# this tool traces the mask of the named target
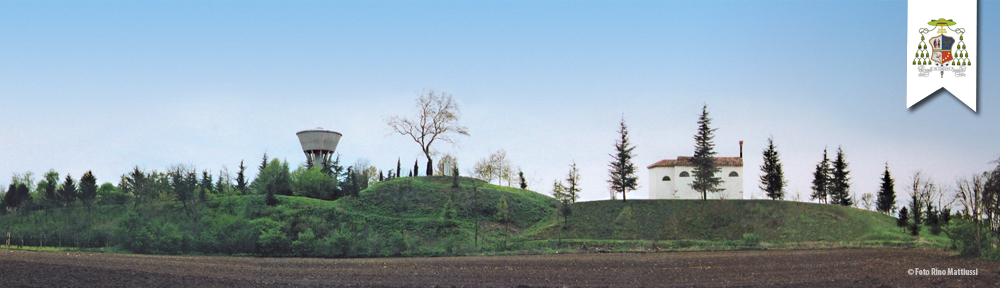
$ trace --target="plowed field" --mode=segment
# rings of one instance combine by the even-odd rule
[[[1000,262],[951,257],[949,251],[877,249],[840,249],[828,250],[690,252],[496,256],[420,258],[326,259],[130,255],[77,252],[36,252],[0,249],[0,287],[276,287],[293,286],[322,287],[629,287],[884,287],[1000,287]],[[913,268],[931,270],[953,268],[978,269],[978,276],[908,275]]]

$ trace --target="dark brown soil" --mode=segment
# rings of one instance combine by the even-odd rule
[[[1000,287],[1000,262],[952,257],[951,252],[931,250],[862,249],[645,253],[495,256],[416,258],[331,259],[124,255],[81,252],[36,252],[0,249],[0,287],[259,287],[284,286],[373,287],[722,287]],[[978,269],[979,276],[917,276],[908,274],[908,269],[955,268]]]

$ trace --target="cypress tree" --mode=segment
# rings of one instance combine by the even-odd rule
[[[714,175],[722,170],[715,162],[715,155],[713,139],[713,132],[718,129],[710,128],[711,119],[707,111],[707,105],[705,105],[698,122],[699,126],[698,132],[694,137],[696,141],[695,150],[692,160],[694,167],[692,171],[695,178],[691,184],[692,189],[701,193],[703,197],[703,200],[707,200],[707,192],[717,192],[725,190],[717,187],[721,184],[721,178]]]
[[[623,202],[626,202],[626,193],[632,191],[636,190],[637,184],[637,177],[635,174],[635,165],[631,160],[635,156],[632,151],[636,148],[630,145],[628,135],[628,129],[622,117],[620,124],[619,134],[621,138],[616,141],[615,145],[616,153],[609,155],[614,158],[609,164],[609,170],[610,178],[607,182],[610,184],[610,188],[616,193],[621,193],[623,197]]]
[[[763,164],[760,166],[762,173],[760,177],[761,184],[760,188],[765,192],[766,196],[774,200],[783,199],[784,195],[784,191],[783,189],[786,184],[783,173],[782,166],[779,159],[779,155],[773,142],[773,138],[768,138],[768,148],[763,151]]]
[[[837,156],[833,163],[832,178],[830,184],[830,189],[829,193],[834,203],[844,206],[850,206],[854,203],[850,195],[850,190],[848,164],[845,159],[844,153],[840,147],[838,147]]]
[[[418,160],[415,160],[414,166],[411,175],[412,173],[411,177],[417,177],[419,172]]]
[[[453,170],[452,168],[453,174],[453,180],[452,187],[455,188],[459,188],[459,172],[457,166],[458,165],[453,165]]]
[[[520,182],[519,185],[521,189],[526,189],[527,187],[523,173],[523,171],[519,171],[518,175],[519,175]]]
[[[395,177],[401,177],[401,161],[398,157],[397,161],[397,165],[396,170]]]

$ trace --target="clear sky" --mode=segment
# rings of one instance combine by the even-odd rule
[[[987,170],[1000,155],[1000,80],[999,46],[1000,0],[979,3],[979,113],[974,113],[946,92],[931,98],[912,109],[905,109],[906,21],[906,1],[228,1],[5,1],[0,12],[0,171],[3,186],[14,172],[32,171],[37,175],[51,169],[77,177],[92,169],[99,182],[114,182],[134,166],[161,171],[173,164],[188,164],[217,173],[224,164],[232,172],[245,159],[252,177],[263,153],[297,164],[305,161],[294,132],[321,126],[345,134],[337,150],[347,164],[364,157],[383,170],[394,166],[398,157],[406,168],[423,155],[410,138],[391,134],[384,120],[393,115],[413,115],[416,95],[426,88],[454,94],[471,137],[460,137],[458,145],[437,144],[438,151],[455,154],[464,175],[475,161],[501,148],[524,170],[532,190],[548,192],[554,179],[564,179],[571,161],[580,165],[584,200],[609,199],[606,179],[619,120],[624,114],[635,145],[640,187],[630,198],[648,197],[648,165],[662,159],[692,154],[697,117],[703,104],[713,116],[718,156],[738,156],[738,140],[744,140],[746,198],[761,198],[758,177],[765,140],[772,135],[781,154],[790,193],[808,199],[814,166],[825,148],[843,147],[850,164],[853,194],[874,193],[886,161],[897,179],[897,192],[917,169],[941,184],[952,185],[956,178]]]

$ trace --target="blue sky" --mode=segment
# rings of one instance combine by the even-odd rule
[[[716,143],[720,156],[737,156],[739,140],[745,140],[745,190],[761,198],[756,179],[766,138],[774,136],[789,180],[788,190],[808,198],[812,171],[824,148],[843,146],[852,170],[854,194],[875,192],[886,161],[897,179],[897,191],[917,169],[947,186],[962,177],[991,168],[989,161],[999,158],[1000,88],[1000,63],[987,55],[997,55],[1000,1],[980,1],[979,64],[979,113],[974,113],[947,93],[927,99],[915,109],[905,109],[906,1],[157,1],[7,1],[0,13],[0,176],[28,170],[40,174],[51,168],[77,177],[91,168],[100,181],[113,182],[135,164],[148,170],[184,163],[216,172],[224,165],[234,172],[241,159],[254,168],[264,152],[295,164],[305,161],[293,133],[319,126],[345,134],[337,150],[348,164],[362,157],[387,170],[401,157],[405,168],[421,156],[418,146],[405,137],[391,134],[384,120],[392,115],[411,115],[417,93],[427,88],[454,94],[471,137],[461,137],[457,146],[437,145],[439,151],[456,155],[463,173],[477,160],[502,147],[525,172],[534,190],[547,192],[556,178],[563,178],[573,160],[581,167],[584,200],[608,199],[606,172],[619,118],[624,114],[636,147],[641,188],[629,198],[646,198],[648,165],[658,160],[691,154],[700,106],[707,104],[717,130]]]

